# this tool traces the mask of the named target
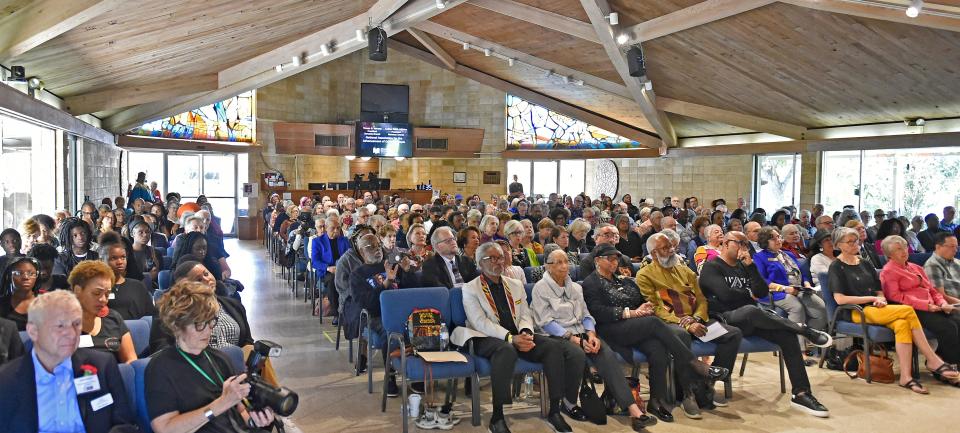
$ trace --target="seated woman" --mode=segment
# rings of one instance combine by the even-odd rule
[[[582,288],[569,277],[569,263],[565,252],[556,248],[545,257],[547,271],[533,289],[530,305],[534,322],[539,330],[553,337],[563,338],[582,348],[593,363],[622,410],[630,414],[633,431],[643,431],[644,427],[655,424],[657,419],[645,414],[636,403],[631,390],[624,377],[622,368],[613,350],[598,337],[596,331],[596,322],[589,312],[583,297]]]
[[[518,221],[514,220],[510,220],[505,224],[504,231],[510,245],[513,255],[504,257],[511,257],[511,264],[522,268],[539,266],[539,262],[536,259],[536,257],[532,250],[525,248],[521,245],[522,240],[525,235],[525,231],[522,224]]]
[[[902,236],[906,230],[904,224],[899,220],[895,218],[891,218],[883,221],[877,230],[876,239],[874,243],[874,249],[877,254],[884,255],[885,254],[882,248],[882,241],[889,236]],[[916,252],[908,244],[907,251],[908,255]]]
[[[914,345],[927,360],[927,368],[949,381],[956,382],[960,376],[954,368],[942,360],[932,349],[923,331],[921,323],[914,309],[908,305],[888,305],[882,286],[880,276],[872,265],[862,260],[859,255],[860,245],[859,234],[853,229],[844,227],[836,230],[833,236],[834,242],[839,248],[841,252],[837,259],[829,267],[829,286],[837,303],[841,305],[860,305],[863,309],[863,313],[844,311],[844,319],[859,323],[866,319],[867,323],[890,328],[895,333],[896,351],[900,367],[900,386],[907,388],[914,392],[924,394],[929,393],[918,380],[912,376],[912,350]]]
[[[92,233],[90,225],[83,221],[77,218],[67,218],[62,224],[59,231],[60,245],[63,245],[63,250],[59,257],[58,261],[68,276],[75,265],[84,260],[98,260],[98,256],[96,252],[90,249],[90,244],[92,240]]]
[[[194,231],[182,235],[176,243],[172,260],[173,266],[177,266],[183,261],[183,257],[189,255],[199,259],[219,282],[222,277],[221,269],[217,261],[212,259],[208,253],[208,246],[206,238],[203,233]],[[222,295],[227,293],[223,292],[218,294]]]
[[[3,272],[2,279],[0,279],[0,316],[16,323],[18,331],[25,331],[27,322],[27,310],[30,303],[38,295],[39,277],[41,266],[38,260],[26,256],[12,258]]]
[[[499,240],[506,240],[506,238],[498,234],[500,226],[500,220],[494,215],[485,215],[481,220],[478,228],[481,232],[480,243],[484,243]]]
[[[819,285],[818,275],[822,273],[828,272],[830,266],[835,259],[835,249],[830,232],[822,230],[817,232],[813,239],[811,240],[809,254],[811,254],[810,263],[810,270],[812,281],[814,285]]]
[[[705,231],[705,228],[710,225],[710,221],[708,217],[696,217],[693,221],[690,229],[694,236],[688,243],[686,251],[691,252],[695,252],[699,247],[703,246],[707,243]]]
[[[111,291],[108,295],[110,309],[126,320],[133,320],[148,316],[154,316],[156,312],[151,295],[141,281],[125,277],[126,270],[128,263],[126,247],[121,243],[106,243],[101,245],[98,253],[103,263],[107,264],[112,271],[114,277]]]
[[[433,255],[432,248],[427,243],[427,233],[423,224],[417,223],[410,226],[406,236],[407,244],[410,246],[408,251],[414,263],[414,267],[419,269],[422,264]]]
[[[31,249],[26,256],[34,258],[40,263],[40,271],[38,277],[38,282],[36,288],[36,293],[41,294],[55,290],[70,290],[66,275],[62,274],[62,270],[57,268],[58,252],[51,244],[37,243]]]
[[[667,383],[667,367],[671,356],[677,368],[681,388],[686,396],[691,394],[689,390],[697,377],[715,380],[725,377],[729,371],[723,368],[712,367],[696,359],[689,347],[676,336],[667,324],[654,314],[653,305],[646,300],[633,279],[620,277],[617,273],[619,251],[604,245],[600,254],[595,257],[596,270],[583,281],[583,295],[590,314],[596,321],[596,333],[626,360],[632,360],[632,349],[636,348],[646,356],[649,364],[650,396],[646,410],[664,422],[673,422],[673,417],[670,412],[677,397],[668,394]]]
[[[809,257],[809,253],[803,241],[800,231],[800,226],[793,224],[785,224],[781,230],[782,232],[783,244],[782,249],[791,253],[799,260],[807,259]]]
[[[502,275],[511,278],[519,280],[525,285],[527,283],[526,276],[522,268],[517,265],[508,265],[505,263]],[[512,257],[513,249],[509,242],[502,240],[494,242],[500,245],[504,258]]]
[[[704,228],[703,232],[706,238],[706,243],[695,250],[694,257],[694,261],[696,264],[698,275],[703,265],[707,261],[714,259],[719,256],[719,250],[724,235],[721,226],[716,224],[712,224]]]
[[[616,245],[616,248],[633,262],[639,262],[643,256],[643,244],[640,236],[635,230],[631,230],[630,223],[630,217],[625,214],[619,214],[614,220],[617,229],[619,233],[619,241]]]
[[[560,225],[556,225],[551,233],[551,237],[557,245],[567,252],[568,260],[571,265],[580,266],[580,256],[578,252],[569,250],[569,234],[566,228]]]
[[[17,230],[11,228],[7,228],[0,232],[0,247],[2,247],[4,254],[0,259],[0,271],[6,268],[7,263],[12,259],[24,255],[19,251],[21,250],[22,242],[21,236]]]
[[[907,261],[909,245],[905,239],[897,235],[889,235],[882,242],[883,251],[888,260],[880,274],[883,292],[893,303],[912,306],[923,328],[931,332],[939,342],[937,352],[945,362],[955,365],[960,362],[960,310],[946,301],[942,294],[932,285],[925,272],[923,267]],[[943,372],[938,369],[933,371],[936,378],[943,380]]]
[[[543,254],[543,244],[540,243],[534,240],[535,231],[534,231],[533,220],[528,218],[520,221],[524,229],[524,235],[520,243],[524,248],[533,251],[535,259],[537,254]],[[539,266],[539,262],[538,264],[535,266]]]
[[[118,312],[109,308],[108,303],[114,279],[114,271],[104,263],[96,261],[86,261],[76,265],[67,280],[79,300],[82,310],[82,334],[89,337],[81,336],[80,347],[91,347],[98,350],[112,353],[120,363],[130,363],[138,359],[130,332],[125,324],[124,319]]]
[[[850,220],[843,226],[845,227],[854,229],[858,233],[860,241],[860,249],[859,254],[862,261],[866,261],[876,269],[881,269],[881,263],[880,256],[868,240],[868,234],[864,225],[860,220]]]
[[[743,225],[743,221],[740,219],[731,217],[727,224],[726,229],[727,233],[735,231],[738,232],[743,232],[744,230]],[[742,210],[743,209],[737,209]]]
[[[588,236],[592,230],[592,224],[583,218],[577,218],[569,225],[568,232],[570,236],[569,241],[568,251],[578,253],[589,253],[595,247],[595,241],[592,236]]]
[[[480,244],[481,232],[475,227],[471,226],[467,226],[458,232],[457,239],[458,246],[463,253],[463,256],[472,262],[474,259],[474,255],[477,248]]]
[[[787,314],[790,320],[820,331],[826,330],[828,321],[825,304],[820,296],[812,288],[812,282],[810,276],[801,272],[799,264],[795,256],[791,253],[782,250],[782,239],[777,229],[771,226],[762,227],[758,236],[758,243],[762,249],[753,256],[753,260],[762,276],[767,283],[773,299],[773,304],[783,309]],[[769,297],[765,297],[758,300],[764,303],[769,303]],[[808,359],[807,363],[812,363],[813,359]],[[801,341],[802,348],[805,343]]]
[[[134,255],[128,259],[135,262],[142,271],[143,277],[138,279],[150,283],[150,287],[154,287],[152,283],[157,280],[162,263],[162,259],[158,256],[156,251],[150,242],[153,234],[149,224],[142,219],[135,219],[129,224],[128,229],[129,234],[127,240],[131,246]]]
[[[159,433],[218,432],[251,431],[246,427],[251,422],[258,427],[268,427],[274,420],[274,413],[268,407],[260,412],[248,412],[242,403],[250,391],[250,385],[244,382],[247,374],[232,375],[234,368],[228,358],[218,350],[208,347],[219,317],[221,308],[210,284],[179,281],[159,301],[159,322],[175,335],[176,344],[153,355],[146,368],[144,382],[148,416],[153,430]]]

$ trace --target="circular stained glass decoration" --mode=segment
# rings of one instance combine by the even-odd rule
[[[605,194],[610,197],[617,197],[619,182],[619,173],[618,168],[612,160],[602,160],[597,163],[594,174],[595,194],[598,198],[600,194]]]

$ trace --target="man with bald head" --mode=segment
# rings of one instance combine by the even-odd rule
[[[792,384],[792,405],[811,414],[821,417],[828,417],[829,411],[812,396],[810,383],[806,371],[802,351],[797,336],[803,336],[818,346],[825,347],[832,345],[832,338],[826,333],[791,321],[771,311],[758,307],[757,299],[769,296],[769,288],[752,260],[747,237],[742,233],[734,231],[726,234],[723,239],[718,259],[704,262],[699,278],[699,284],[708,301],[710,311],[723,317],[727,324],[739,328],[744,336],[756,335],[779,346]],[[733,363],[719,366],[733,369]]]
[[[760,232],[761,226],[760,224],[754,221],[751,221],[744,225],[744,231],[747,238],[750,244],[749,246],[751,255],[755,254],[760,251],[764,249],[760,247],[758,241],[758,237]]]

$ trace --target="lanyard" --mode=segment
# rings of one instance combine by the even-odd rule
[[[217,383],[213,381],[209,375],[203,370],[179,348],[177,348],[178,351],[183,358],[197,371],[208,381],[215,386],[222,386],[224,380],[210,358],[206,351],[203,351],[203,353],[210,364],[221,383],[221,385],[217,385]]]

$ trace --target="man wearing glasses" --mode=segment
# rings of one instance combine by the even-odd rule
[[[617,228],[613,225],[605,223],[601,223],[594,231],[594,237],[596,245],[594,251],[601,245],[605,244],[616,247],[620,240],[620,236]],[[618,264],[617,273],[623,276],[629,277],[633,277],[633,265],[628,257],[621,255],[618,258]],[[595,253],[592,252],[587,258],[581,261],[581,265],[579,275],[586,276],[595,271]]]
[[[435,254],[424,262],[422,269],[420,285],[424,287],[446,287],[450,289],[454,287],[461,287],[466,282],[473,281],[478,275],[476,267],[472,261],[461,255],[457,243],[456,236],[450,227],[440,227],[435,230],[430,240]]]
[[[779,346],[792,386],[791,405],[819,417],[828,417],[829,411],[813,397],[797,335],[805,337],[819,347],[826,347],[832,345],[832,338],[826,333],[791,321],[770,310],[760,308],[757,304],[757,299],[769,296],[769,288],[754,263],[749,252],[749,242],[744,234],[736,231],[726,234],[721,245],[719,258],[704,263],[698,282],[708,300],[710,312],[721,315],[728,325],[738,327],[744,336],[756,335]],[[733,362],[723,367],[733,368]]]
[[[720,326],[724,333],[708,341],[718,346],[712,366],[730,369],[735,361],[742,337],[740,330],[735,327],[712,321],[708,314],[708,304],[698,284],[696,275],[688,266],[683,266],[672,244],[667,236],[661,233],[656,233],[649,238],[646,245],[653,259],[651,264],[640,269],[636,278],[636,282],[645,298],[653,305],[654,314],[668,324],[677,325],[670,330],[690,347],[693,337],[701,338],[707,334],[708,326]],[[707,382],[707,392],[687,393],[682,403],[682,407],[686,416],[693,419],[701,419],[700,408],[712,409],[714,405],[724,407],[727,402],[720,396],[712,396],[712,382]]]
[[[491,365],[491,374],[493,413],[489,423],[489,433],[510,433],[503,415],[503,406],[512,403],[511,386],[515,365],[518,358],[543,364],[543,371],[548,384],[550,408],[546,421],[555,432],[573,432],[560,413],[562,404],[567,414],[581,422],[587,418],[576,404],[585,361],[584,351],[570,342],[534,334],[534,324],[526,300],[526,293],[520,281],[502,276],[506,262],[502,250],[496,243],[488,242],[477,247],[476,259],[482,274],[463,286],[463,304],[466,315],[466,325],[455,329],[450,340],[455,344],[465,347],[470,340],[477,356],[488,358]]]

